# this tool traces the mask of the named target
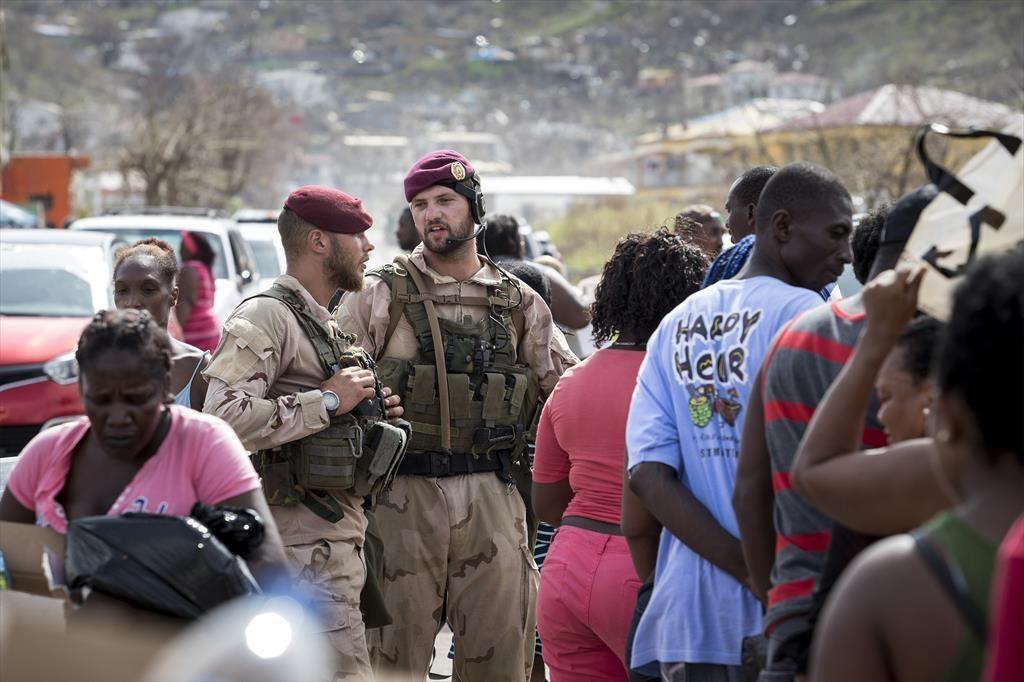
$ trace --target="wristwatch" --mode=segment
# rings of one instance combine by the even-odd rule
[[[333,416],[335,412],[340,406],[340,397],[334,392],[329,390],[321,391],[323,400],[324,406],[329,415]]]

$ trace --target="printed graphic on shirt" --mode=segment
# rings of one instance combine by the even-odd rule
[[[143,513],[150,510],[147,510],[148,498],[144,496],[139,496],[133,500],[130,508],[125,509],[125,513],[132,512]],[[155,510],[150,513],[164,514],[168,507],[168,503],[165,501],[161,501]]]
[[[678,321],[675,336],[676,348],[674,366],[677,381],[689,394],[688,409],[692,423],[699,428],[706,428],[717,414],[729,427],[734,427],[742,407],[738,386],[746,384],[752,376],[747,364],[748,350],[746,344],[751,332],[762,319],[762,310],[744,310],[727,314],[717,314],[707,319],[703,313]]]

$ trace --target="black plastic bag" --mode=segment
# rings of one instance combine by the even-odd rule
[[[188,514],[201,523],[233,553],[245,559],[250,558],[252,552],[262,544],[265,532],[262,520],[255,510],[218,504],[211,506],[197,501]]]
[[[178,617],[192,619],[233,598],[258,593],[259,588],[243,561],[234,555],[204,526],[193,518],[139,513],[129,513],[119,516],[94,516],[72,521],[68,527],[65,562],[68,585],[73,589],[88,587],[146,609]]]

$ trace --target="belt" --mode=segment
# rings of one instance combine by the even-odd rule
[[[562,518],[561,523],[562,526],[571,526],[603,534],[617,536],[622,536],[623,534],[620,526],[580,516],[570,515]]]
[[[502,469],[501,455],[485,455],[475,456],[463,453],[446,453],[434,451],[406,453],[398,469],[397,475],[410,475],[434,477],[442,477],[483,472],[496,472]]]

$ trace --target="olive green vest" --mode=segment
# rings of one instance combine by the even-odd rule
[[[341,518],[341,507],[329,493],[339,491],[365,496],[378,493],[393,479],[405,449],[405,438],[394,428],[382,421],[385,408],[378,378],[375,397],[359,405],[349,413],[334,415],[324,430],[285,444],[279,450],[261,451],[252,456],[261,478],[269,504],[290,505],[301,502],[323,518],[333,522]],[[324,370],[325,380],[344,367],[357,366],[366,369],[375,369],[375,363],[365,351],[353,345],[354,337],[344,334],[332,335],[308,308],[304,300],[293,290],[276,283],[267,290],[253,297],[267,297],[280,301],[291,310],[316,351]]]
[[[418,355],[411,360],[383,356],[378,361],[378,374],[382,382],[402,398],[405,419],[411,423],[410,452],[442,451],[442,412],[440,384],[443,378],[447,380],[450,451],[478,456],[487,453],[507,453],[516,465],[524,464],[527,440],[533,440],[542,399],[539,382],[531,368],[518,362],[514,339],[522,339],[524,324],[520,305],[522,294],[519,283],[503,276],[499,284],[487,286],[487,296],[437,295],[420,291],[408,270],[414,266],[402,255],[393,262],[368,272],[389,284],[392,296],[388,329],[377,356],[382,355],[403,315],[412,326],[418,341]],[[467,317],[462,323],[438,318],[441,347],[436,347],[425,304],[429,302],[488,308],[490,314],[476,323]],[[445,377],[438,377],[439,364],[443,367]],[[442,354],[443,365],[436,356]]]

